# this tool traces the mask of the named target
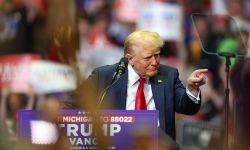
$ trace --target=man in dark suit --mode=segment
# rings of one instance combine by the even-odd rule
[[[124,44],[124,56],[128,61],[128,65],[124,72],[117,81],[114,82],[107,91],[107,93],[103,99],[99,98],[99,103],[101,100],[102,108],[111,109],[138,110],[144,109],[151,110],[159,110],[159,127],[168,135],[175,140],[175,112],[192,115],[196,113],[199,109],[201,104],[199,87],[205,83],[205,74],[208,69],[202,69],[194,71],[187,80],[187,88],[185,88],[179,79],[177,69],[162,65],[160,65],[160,48],[163,46],[164,42],[157,33],[143,30],[139,30],[130,34],[127,38]],[[105,88],[109,86],[111,82],[119,64],[114,64],[116,65],[105,66],[95,69],[88,79],[88,82],[97,86],[98,94],[101,95]],[[140,92],[143,91],[143,94]]]

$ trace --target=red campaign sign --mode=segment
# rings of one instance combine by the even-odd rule
[[[20,55],[8,55],[0,56],[0,88],[9,88],[11,91],[16,92],[26,92],[31,90],[31,85],[29,80],[30,78],[30,74],[31,62],[34,60],[39,60],[41,59],[40,55],[34,54],[22,54]]]

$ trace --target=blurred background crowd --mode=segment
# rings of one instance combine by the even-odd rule
[[[248,95],[250,82],[249,77],[250,68],[249,63],[250,50],[248,46],[250,26],[250,0],[125,0],[0,0],[0,59],[14,55],[28,54],[38,56],[43,60],[69,66],[74,70],[76,87],[69,90],[43,92],[42,94],[33,89],[23,92],[17,92],[9,86],[1,85],[0,121],[2,129],[0,135],[0,149],[12,149],[12,145],[6,145],[6,140],[10,143],[16,140],[17,110],[24,109],[45,110],[46,114],[53,117],[55,111],[68,106],[62,106],[62,101],[77,101],[72,94],[82,82],[91,72],[95,67],[118,62],[123,55],[123,43],[127,35],[137,29],[146,29],[156,31],[164,38],[165,44],[161,51],[161,63],[178,68],[181,80],[185,81],[189,74],[197,68],[208,68],[207,84],[202,87],[202,105],[198,114],[190,117],[177,114],[177,140],[183,149],[221,149],[223,141],[220,135],[213,134],[216,132],[223,133],[224,119],[224,91],[226,83],[225,63],[224,59],[209,53],[215,53],[223,51],[236,53],[238,57],[231,60],[230,73],[230,80],[229,137],[229,146],[232,150],[238,141],[244,142],[243,134],[248,129],[247,108],[250,99]],[[191,127],[201,130],[195,132]],[[5,68],[1,67],[1,74]],[[185,130],[188,125],[190,129]]]

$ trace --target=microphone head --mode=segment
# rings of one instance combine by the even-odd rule
[[[115,82],[113,81],[117,81],[124,72],[125,74],[125,70],[128,64],[128,62],[127,58],[123,57],[124,58],[121,58],[119,63],[114,74],[113,73],[113,77],[111,83],[112,84]]]
[[[120,60],[120,64],[124,64],[125,66],[126,68],[128,64],[128,59],[126,57],[122,57]]]
[[[127,67],[128,63],[128,62],[127,58],[124,57],[120,59],[120,62],[118,66],[118,69],[125,69]]]

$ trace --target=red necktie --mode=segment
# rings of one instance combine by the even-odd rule
[[[145,110],[147,109],[146,100],[145,98],[143,88],[144,90],[144,84],[145,80],[144,78],[140,78],[139,81],[139,85],[136,93],[135,102],[135,110]]]

